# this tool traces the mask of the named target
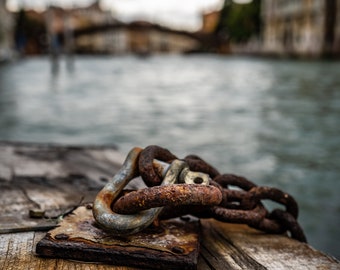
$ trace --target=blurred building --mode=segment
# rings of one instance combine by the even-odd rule
[[[26,10],[22,9],[18,12],[14,13],[15,21],[15,28],[14,35],[15,47],[19,55],[35,55],[45,53],[47,49],[46,35],[46,31],[44,18],[43,14],[35,10]]]
[[[161,53],[165,52],[170,53],[181,53],[196,50],[199,46],[199,42],[191,36],[189,32],[169,28],[155,24],[143,21],[137,21],[127,24],[124,28],[127,35],[127,48],[130,52],[137,53]]]
[[[15,14],[16,20],[14,39],[16,44],[17,51],[22,55],[31,54],[41,54],[49,52],[55,57],[61,53],[106,54],[120,54],[133,53],[145,55],[155,53],[181,53],[197,51],[201,48],[202,36],[186,31],[173,29],[156,24],[144,21],[137,21],[129,23],[122,23],[115,18],[111,10],[106,10],[101,7],[100,1],[98,0],[87,6],[83,7],[66,8],[55,6],[48,6],[45,11],[41,12],[34,10],[21,10]]]
[[[51,6],[46,10],[45,15],[46,22],[49,39],[50,49],[55,52],[62,50],[66,52],[73,50],[77,50],[77,47],[84,48],[91,48],[94,50],[102,50],[102,47],[106,45],[111,38],[109,34],[104,32],[96,36],[83,35],[77,39],[74,39],[74,32],[77,30],[107,24],[112,24],[116,22],[111,12],[107,10],[103,10],[100,5],[100,1],[96,1],[87,7],[77,7],[70,9],[65,9],[55,6]]]
[[[13,55],[13,39],[14,25],[14,21],[11,14],[10,14],[6,8],[6,0],[0,0],[0,62],[3,61],[11,59]]]
[[[257,50],[258,40],[261,22],[260,15],[260,0],[253,0],[246,3],[236,2],[238,1],[225,0],[221,10],[204,13],[202,19],[202,33],[213,33],[215,40],[214,44],[215,49],[213,51],[220,53],[255,53]]]
[[[263,52],[278,55],[287,55],[313,57],[340,55],[340,0],[335,0],[262,0],[262,7],[263,29]]]
[[[73,51],[77,53],[110,54],[119,54],[130,53],[145,54],[163,52],[183,52],[196,49],[198,45],[196,40],[189,36],[183,31],[178,31],[147,22],[143,21],[138,21],[126,24],[115,19],[111,11],[101,9],[100,1],[96,1],[87,7],[68,9],[50,6],[46,12],[46,20],[50,43],[52,51],[59,51],[62,49],[65,51]]]
[[[214,33],[219,22],[221,14],[221,10],[213,10],[215,11],[205,12],[202,15],[202,26],[201,31],[204,33]]]
[[[222,18],[221,10],[211,10],[213,11],[203,12],[202,15],[202,26],[199,32],[204,35],[209,39],[210,39],[210,43],[208,40],[208,46],[204,51],[226,54],[230,53],[230,43],[229,36],[227,33],[226,35],[219,33],[217,33],[217,28]]]

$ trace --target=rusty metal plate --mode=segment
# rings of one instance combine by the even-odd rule
[[[41,256],[55,258],[60,258],[92,262],[98,262],[117,265],[153,269],[196,269],[199,252],[199,225],[198,221],[190,222],[179,220],[160,221],[159,226],[152,226],[136,234],[122,237],[113,236],[96,226],[90,205],[79,207],[71,214],[66,217],[60,224],[60,226],[48,232],[44,238],[36,245],[36,253]]]

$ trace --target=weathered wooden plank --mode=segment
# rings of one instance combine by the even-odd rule
[[[201,251],[201,256],[207,261],[216,269],[222,269],[223,264],[227,265],[229,269],[340,269],[340,265],[339,261],[316,250],[307,244],[299,242],[290,238],[285,235],[275,235],[267,234],[244,225],[223,223],[213,220],[202,220],[202,231],[203,235]]]
[[[0,179],[9,181],[15,177],[21,177],[30,176],[50,178],[64,178],[72,175],[85,176],[90,179],[98,180],[103,177],[111,177],[120,167],[124,159],[115,146],[88,146],[84,147],[78,146],[66,146],[54,144],[21,143],[13,142],[0,142]]]
[[[8,232],[11,228],[17,230],[37,229],[44,226],[53,224],[53,220],[59,216],[77,206],[82,202],[92,202],[102,186],[88,178],[80,177],[57,178],[31,177],[15,177],[9,182],[0,182],[1,195],[0,200],[0,212],[2,221],[0,225],[0,232]],[[30,211],[39,211],[43,213],[42,219],[33,219],[29,217]]]
[[[96,146],[84,147],[41,144],[8,143],[0,142],[0,213],[1,219],[0,232],[36,230],[48,228],[56,224],[56,220],[50,220],[56,218],[76,206],[81,202],[92,202],[97,193],[105,183],[106,179],[112,176],[119,168],[123,160],[122,155],[113,147],[102,147]],[[42,219],[33,219],[29,217],[30,210],[44,212]]]
[[[24,232],[26,233],[6,234],[0,234],[0,269],[9,270],[44,270],[48,269],[87,270],[132,270],[137,268],[125,267],[113,267],[109,265],[101,265],[97,263],[88,263],[58,259],[47,259],[36,256],[34,250],[37,242],[41,240],[46,233],[41,232]]]
[[[334,259],[326,256],[320,252],[313,249],[307,245],[302,244],[302,252],[298,250],[301,249],[301,244],[284,236],[270,236],[249,228],[243,225],[221,224],[217,222],[209,220],[210,221],[203,221],[203,235],[201,251],[198,266],[198,270],[209,269],[274,269],[340,269],[340,264]],[[42,232],[26,232],[28,233],[6,234],[0,234],[0,269],[77,269],[81,270],[86,269],[91,270],[104,269],[138,269],[132,268],[70,261],[59,259],[46,259],[38,257],[34,254],[35,246],[43,237],[46,234]],[[298,247],[297,254],[293,253],[291,242]],[[304,258],[306,251],[311,253]],[[282,246],[279,249],[274,247],[278,245]],[[287,243],[291,243],[287,247],[283,244]],[[239,238],[244,238],[241,242]],[[252,264],[255,260],[256,264]],[[235,234],[237,239],[234,239]]]
[[[77,147],[40,144],[10,143],[0,143],[0,228],[27,230],[41,229],[46,219],[33,219],[28,216],[29,209],[36,209],[45,211],[45,216],[54,217],[79,204],[80,198],[84,196],[84,201],[92,201],[95,195],[106,182],[100,179],[111,177],[118,170],[124,158],[114,147]],[[201,230],[202,234],[201,250],[198,260],[198,269],[284,269],[340,269],[340,263],[335,259],[325,255],[306,244],[302,244],[283,235],[269,235],[242,225],[225,224],[212,220],[202,220]],[[104,269],[134,269],[125,267],[117,267],[57,259],[46,259],[38,257],[34,253],[37,242],[42,239],[45,232],[28,232],[0,234],[0,269],[75,269],[80,270],[87,269],[91,270]]]
[[[204,220],[206,221],[202,221],[202,235],[201,255],[209,264],[213,269],[266,269],[265,267],[255,260],[248,254],[244,252],[236,246],[232,244],[229,238],[222,234],[213,225],[215,221],[209,220],[210,221]]]

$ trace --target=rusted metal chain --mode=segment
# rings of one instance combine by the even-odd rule
[[[232,174],[223,174],[215,177],[214,180],[215,181],[225,188],[229,188],[231,186],[235,186],[247,191],[257,186],[257,185],[245,178],[241,176],[239,176]]]
[[[268,233],[280,233],[289,232],[291,237],[306,243],[306,238],[297,220],[298,216],[298,205],[292,196],[276,188],[259,186],[243,177],[232,174],[221,174],[212,166],[196,155],[189,155],[181,161],[167,149],[153,145],[147,147],[139,153],[138,168],[139,174],[149,188],[135,191],[123,195],[113,203],[112,210],[124,216],[139,213],[156,208],[162,207],[158,217],[164,219],[176,217],[188,214],[201,218],[213,218],[225,222],[245,224]],[[164,185],[160,186],[164,177],[164,170],[154,163],[155,159],[171,164],[180,164],[178,168],[166,173],[178,178],[178,183],[187,183],[168,186]],[[271,212],[264,207],[263,200],[269,200],[282,205],[286,210],[276,209]],[[206,174],[211,177],[207,183]],[[185,174],[186,180],[181,180]]]
[[[220,221],[232,223],[237,223],[251,225],[255,226],[262,221],[265,217],[267,213],[266,209],[262,206],[264,205],[258,204],[254,209],[250,210],[243,210],[229,209],[224,207],[216,206],[211,208],[212,217]]]
[[[286,228],[286,230],[290,232],[292,238],[300,240],[302,242],[307,242],[306,236],[305,235],[301,227],[294,216],[288,212],[284,211],[280,209],[275,209],[270,213],[270,217],[273,218]]]
[[[266,199],[279,203],[285,206],[286,208],[286,212],[290,213],[295,219],[298,217],[298,206],[294,198],[290,195],[278,189],[270,187],[255,187],[248,191],[252,196],[251,195],[252,199],[256,202],[259,202]]]
[[[199,157],[195,155],[189,155],[185,157],[184,160],[188,165],[190,169],[191,170],[199,172],[207,173],[212,179],[219,175],[220,173],[214,167],[207,163]]]
[[[175,207],[187,205],[212,206],[221,204],[222,199],[222,195],[219,189],[213,186],[196,185],[188,184],[177,184],[179,185],[157,186],[133,191],[123,196],[116,201],[113,207],[113,210],[122,214],[133,214],[146,209],[165,206],[170,207]]]
[[[138,168],[138,163],[142,150],[143,149],[135,147],[130,151],[122,167],[116,175],[105,186],[97,195],[93,205],[93,215],[99,226],[112,232],[112,234],[119,235],[124,235],[136,233],[142,230],[151,224],[157,217],[163,208],[161,204],[160,207],[150,207],[144,211],[142,211],[132,214],[125,214],[118,213],[111,207],[113,203],[120,195],[123,191],[123,188],[134,178],[140,175]],[[161,186],[171,185],[177,183],[194,183],[199,179],[200,184],[209,189],[210,193],[214,190],[208,185],[210,179],[208,175],[200,172],[193,172],[189,170],[187,165],[185,162],[178,160],[174,160],[170,165],[154,159],[152,162],[157,169],[157,173],[163,177],[161,184]],[[217,200],[219,195],[221,201],[222,195],[217,192]],[[195,199],[199,201],[199,196]],[[206,201],[208,202],[208,197]]]
[[[123,165],[123,166],[110,182],[98,193],[94,202],[93,209],[93,215],[98,224],[104,229],[109,230],[114,234],[119,235],[130,234],[135,233],[149,226],[158,215],[162,209],[156,208],[152,208],[143,213],[139,213],[132,215],[122,215],[111,210],[111,203],[117,198],[127,183],[138,175],[137,163],[139,155],[142,149],[140,148],[133,148],[130,152]]]
[[[161,177],[160,176],[155,170],[153,164],[153,160],[156,159],[166,162],[169,162],[178,158],[171,153],[171,152],[164,148],[163,148],[153,145],[147,147],[142,151],[140,155],[138,165],[139,163],[139,172],[145,183],[149,186],[154,186],[159,185],[162,181]]]

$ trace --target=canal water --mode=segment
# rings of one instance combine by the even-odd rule
[[[11,140],[81,144],[116,144],[124,155],[134,146],[160,145],[167,148],[180,157],[193,153],[199,155],[223,172],[242,175],[261,185],[273,186],[291,193],[297,200],[300,206],[300,221],[312,246],[338,258],[340,257],[340,112],[340,62],[300,61],[229,57],[210,55],[176,56],[169,55],[143,58],[131,56],[111,57],[75,57],[74,65],[68,65],[64,58],[60,60],[59,67],[51,65],[48,58],[29,58],[0,66],[0,140]]]

